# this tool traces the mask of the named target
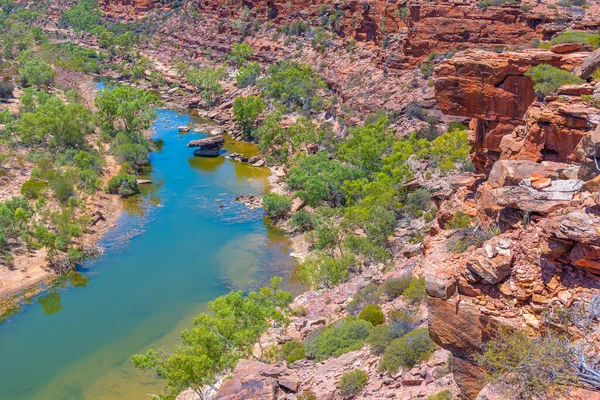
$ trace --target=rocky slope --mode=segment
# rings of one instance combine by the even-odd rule
[[[538,64],[550,64],[572,72],[590,56],[590,48],[576,45],[527,50],[533,41],[547,39],[566,29],[598,29],[598,5],[594,3],[583,14],[559,10],[547,1],[478,8],[479,3],[360,1],[271,1],[221,2],[186,2],[161,24],[156,36],[161,38],[159,49],[146,49],[147,53],[168,70],[172,58],[183,55],[207,63],[213,56],[226,54],[233,44],[243,40],[257,50],[253,58],[264,64],[295,57],[314,65],[339,100],[323,116],[338,116],[357,123],[370,112],[382,109],[403,113],[411,102],[418,101],[433,115],[445,121],[469,119],[475,173],[460,174],[437,186],[433,198],[440,212],[425,241],[415,249],[400,245],[390,275],[410,272],[425,277],[428,295],[427,306],[419,308],[422,326],[428,326],[431,338],[441,347],[426,363],[391,376],[377,373],[377,361],[366,348],[320,363],[301,361],[288,366],[243,361],[217,394],[217,398],[296,398],[297,393],[310,389],[323,399],[340,397],[335,386],[342,372],[359,367],[369,372],[369,383],[361,398],[424,398],[445,387],[465,398],[495,398],[490,388],[480,395],[485,383],[484,371],[477,365],[475,356],[501,326],[516,328],[538,335],[544,328],[545,313],[588,302],[600,291],[600,211],[598,167],[595,162],[600,144],[600,110],[595,99],[600,98],[600,86],[596,82],[564,87],[554,96],[538,99],[526,71]],[[348,301],[369,282],[381,283],[387,277],[374,265],[349,282],[331,290],[306,293],[295,300],[293,307],[305,306],[307,315],[293,319],[288,329],[273,327],[266,337],[272,344],[306,336],[311,330],[347,315]],[[105,1],[100,4],[109,17],[139,18],[152,15],[159,2]],[[312,27],[326,26],[338,33],[325,44],[304,36],[282,35],[280,30],[300,21],[309,22]],[[459,212],[472,217],[482,231],[497,229],[497,234],[468,246],[471,233],[449,228],[448,221]],[[401,116],[394,126],[399,135],[408,134],[425,122]],[[429,82],[422,64],[441,63]],[[385,311],[404,306],[397,301],[381,302]],[[451,247],[461,240],[467,244],[463,252],[452,252]],[[452,374],[446,375],[449,353],[452,357]],[[227,114],[227,99],[218,113]],[[592,398],[590,392],[581,392],[580,398]],[[574,329],[574,338],[584,340]],[[190,392],[180,398],[194,398]]]

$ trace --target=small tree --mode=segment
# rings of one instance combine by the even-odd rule
[[[257,119],[264,109],[265,109],[266,105],[263,99],[258,96],[248,96],[246,97],[238,97],[234,100],[233,107],[233,112],[237,123],[244,133],[245,137],[251,137]]]
[[[202,313],[194,321],[194,327],[181,333],[183,344],[175,349],[171,355],[163,351],[149,350],[146,354],[133,356],[132,361],[137,368],[153,370],[162,378],[167,380],[165,394],[173,398],[184,389],[191,388],[202,398],[205,386],[213,385],[220,374],[232,370],[240,358],[249,357],[260,360],[260,357],[254,355],[253,349],[260,337],[274,321],[280,324],[288,323],[286,315],[291,298],[290,293],[279,291],[280,278],[272,278],[270,287],[265,287],[257,292],[251,292],[246,296],[242,291],[232,292],[218,298],[208,304],[210,313]]]
[[[263,207],[269,216],[274,219],[278,219],[282,218],[288,214],[291,208],[291,201],[288,197],[271,193],[264,196],[263,201]]]
[[[23,63],[23,64],[19,69],[19,73],[21,84],[25,87],[34,86],[38,88],[45,87],[54,84],[55,72],[50,65],[40,58],[31,58]]]
[[[208,106],[213,106],[224,91],[220,81],[223,77],[225,73],[223,67],[217,68],[189,69],[186,73],[186,80],[191,84],[195,86],[198,91],[200,96]]]
[[[229,54],[228,53],[228,58],[234,65],[239,67],[245,64],[246,60],[253,54],[254,50],[252,47],[247,44],[243,43],[239,44],[237,43],[233,45],[233,46]]]
[[[535,84],[534,89],[542,96],[547,96],[556,92],[561,87],[568,84],[583,84],[585,81],[571,73],[562,69],[546,64],[542,64],[531,68],[531,69],[524,74],[531,78]]]

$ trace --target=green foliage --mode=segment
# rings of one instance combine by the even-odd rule
[[[100,91],[95,99],[95,104],[98,109],[97,117],[99,122],[103,129],[113,135],[121,128],[128,132],[134,132],[143,130],[149,128],[156,115],[153,107],[158,106],[160,103],[156,95],[144,90],[138,89],[128,86],[118,86],[113,88]]]
[[[307,211],[303,209],[301,209],[292,216],[290,223],[291,226],[300,232],[304,232],[314,229],[315,223],[313,215]]]
[[[471,149],[467,141],[467,131],[456,129],[443,134],[432,141],[429,149],[422,151],[422,154],[428,154],[429,159],[439,168],[441,173],[445,174],[454,169],[457,163],[464,165],[469,162],[469,154]]]
[[[74,157],[74,162],[77,167],[82,170],[92,170],[98,174],[102,171],[103,163],[104,165],[104,160],[98,156],[86,151],[79,151]]]
[[[346,141],[338,144],[337,155],[340,160],[354,165],[368,174],[381,170],[382,164],[381,158],[391,145],[393,138],[392,132],[388,129],[389,121],[386,117],[382,117],[375,123],[350,129],[350,135]]]
[[[14,84],[12,82],[5,80],[1,81],[0,82],[0,99],[5,100],[13,97]]]
[[[249,62],[246,66],[239,69],[236,76],[236,80],[238,84],[238,87],[242,88],[253,85],[255,84],[261,72],[261,68],[257,62]]]
[[[257,119],[266,107],[264,100],[260,97],[256,96],[249,96],[245,97],[238,97],[234,100],[233,109],[234,116],[237,124],[243,131],[246,137],[251,137]]]
[[[200,314],[194,321],[194,327],[190,330],[184,330],[181,334],[183,341],[182,345],[174,349],[173,354],[167,354],[163,351],[149,350],[146,354],[133,356],[132,361],[137,368],[154,370],[162,378],[167,381],[165,395],[173,399],[178,393],[189,387],[200,393],[206,385],[212,385],[223,371],[231,371],[239,359],[252,356],[254,345],[273,322],[281,324],[287,323],[285,313],[291,300],[291,294],[279,290],[281,278],[272,278],[270,287],[265,287],[257,292],[251,292],[246,295],[241,291],[231,292],[208,303],[209,312]]]
[[[122,197],[126,197],[135,194],[139,193],[139,190],[136,177],[125,172],[121,171],[117,176],[115,176],[109,180],[107,188],[107,192],[113,194],[118,194]]]
[[[427,328],[419,328],[399,338],[393,340],[386,349],[379,365],[379,370],[386,370],[390,374],[395,373],[399,367],[410,368],[423,361],[435,350],[435,345],[429,336]]]
[[[567,340],[561,337],[547,336],[531,338],[523,331],[517,331],[504,327],[500,327],[495,338],[485,344],[483,353],[479,358],[479,363],[486,371],[493,382],[507,385],[510,398],[529,399],[537,398],[547,393],[565,394],[568,387],[576,384],[576,371],[572,366],[575,359],[572,349]]]
[[[405,212],[409,215],[415,217],[420,217],[424,211],[428,210],[431,206],[431,193],[424,189],[418,189],[408,194],[404,208]]]
[[[306,352],[301,342],[296,341],[292,340],[289,340],[282,345],[281,350],[282,357],[287,362],[288,366],[292,363],[299,360],[306,358]]]
[[[50,86],[54,83],[55,72],[49,64],[40,58],[31,58],[26,60],[19,69],[19,73],[21,84],[25,87],[34,86],[38,88]]]
[[[318,400],[316,395],[314,392],[310,391],[304,391],[298,395],[297,400]]]
[[[415,329],[418,325],[418,322],[415,317],[412,311],[408,310],[399,310],[393,312],[389,314],[391,332],[390,333],[392,339],[395,339],[401,337]]]
[[[470,227],[472,223],[472,217],[467,214],[463,212],[458,212],[452,216],[446,224],[447,229],[462,229]]]
[[[352,300],[348,303],[347,307],[347,311],[351,314],[356,314],[360,312],[368,304],[372,304],[377,303],[379,299],[378,286],[373,282],[371,282],[362,289],[355,294]]]
[[[425,280],[422,278],[413,278],[410,283],[407,289],[404,291],[403,296],[408,302],[412,303],[416,303],[425,300],[427,296],[425,284]]]
[[[382,285],[380,291],[386,295],[390,298],[396,298],[403,294],[409,286],[413,278],[410,274],[406,274],[398,278],[388,278]]]
[[[20,193],[29,199],[35,199],[39,197],[43,193],[47,187],[47,185],[45,182],[34,179],[31,179],[23,183],[21,187]]]
[[[304,343],[307,356],[319,362],[329,357],[337,357],[343,354],[351,351],[360,349],[363,345],[368,336],[372,326],[369,322],[351,317],[349,317],[331,324],[326,327],[311,333]]]
[[[78,177],[78,184],[80,188],[89,193],[94,193],[100,186],[102,182],[98,175],[95,171],[87,169],[88,170],[83,170],[79,172]]]
[[[325,151],[320,151],[313,155],[309,155],[301,158],[297,166],[290,169],[287,178],[287,183],[290,188],[297,191],[298,196],[309,205],[314,207],[323,201],[333,206],[339,205],[343,203],[346,197],[343,191],[344,182],[348,180],[353,180],[358,178],[363,174],[358,170],[343,164],[336,160],[330,160],[328,153]]]
[[[239,67],[243,65],[252,54],[253,54],[254,50],[252,47],[247,44],[243,43],[237,43],[233,45],[233,47],[228,55],[228,59],[235,65]]]
[[[265,195],[263,199],[263,207],[269,216],[274,219],[278,219],[282,218],[288,214],[291,208],[291,200],[287,196],[270,193]]]
[[[187,82],[195,86],[200,96],[207,105],[211,106],[215,105],[219,98],[224,92],[224,90],[220,82],[223,78],[225,74],[224,68],[221,67],[217,68],[213,68],[193,69],[186,71],[186,78]]]
[[[96,8],[98,4],[98,0],[79,0],[69,9],[63,12],[62,18],[64,22],[73,27],[74,31],[90,31],[98,25],[100,16],[100,12]]]
[[[358,394],[364,387],[368,381],[368,375],[362,370],[358,369],[354,369],[354,370],[344,373],[341,378],[339,383],[339,387],[340,391],[343,396],[354,396]]]
[[[71,197],[75,196],[75,191],[73,183],[69,176],[64,175],[62,176],[58,176],[51,184],[53,190],[57,199],[63,204],[68,202]]]
[[[300,265],[298,272],[298,276],[301,282],[312,288],[330,288],[346,281],[351,271],[358,271],[360,266],[358,261],[353,255],[348,255],[335,258],[321,252],[314,252],[311,256]]]
[[[359,319],[361,319],[370,322],[373,326],[382,325],[385,321],[385,316],[382,311],[380,306],[377,304],[369,304],[359,313]]]
[[[300,147],[316,143],[322,138],[322,132],[307,118],[303,117],[299,117],[294,124],[286,128],[281,126],[281,115],[278,113],[268,115],[263,122],[262,126],[256,131],[259,149],[266,155],[268,159],[276,163],[287,163],[290,156],[295,154]]]
[[[454,398],[453,397],[452,393],[448,390],[444,390],[428,397],[427,400],[451,400]]]
[[[85,136],[93,132],[92,112],[80,104],[66,104],[56,97],[51,97],[32,112],[24,112],[17,121],[16,130],[21,140],[24,145],[47,144],[51,149],[84,148],[87,144]]]
[[[140,144],[131,143],[127,143],[121,145],[117,147],[115,152],[120,162],[125,162],[132,166],[137,167],[148,163],[149,153],[148,149],[144,145]]]
[[[600,47],[600,35],[598,34],[580,31],[567,30],[567,31],[561,33],[550,40],[551,45],[566,43],[575,43],[588,44],[595,48]]]
[[[370,332],[367,341],[370,345],[370,352],[374,355],[379,355],[383,354],[385,350],[390,343],[393,339],[392,334],[392,330],[391,326],[387,325],[380,325],[374,327]]]
[[[586,82],[569,72],[547,64],[542,64],[533,67],[524,74],[531,78],[535,84],[534,89],[543,96],[547,96],[556,92],[561,87],[568,84],[581,84]]]
[[[325,83],[320,79],[310,65],[303,63],[298,63],[291,61],[283,61],[270,67],[268,71],[268,76],[263,78],[259,81],[259,85],[264,88],[265,94],[269,97],[282,101],[285,105],[301,107],[306,112],[310,111],[319,101],[315,97],[319,89],[322,89],[326,87]]]
[[[33,209],[25,197],[15,197],[0,203],[0,250],[7,250],[10,240],[15,240],[20,237],[24,237],[28,236],[31,220],[34,214],[34,210]]]

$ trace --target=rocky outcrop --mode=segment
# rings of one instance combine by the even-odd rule
[[[473,118],[470,124],[474,154],[473,161],[480,170],[489,171],[494,161],[501,159],[524,159],[536,161],[547,160],[566,162],[577,162],[575,148],[585,133],[594,128],[600,119],[600,110],[581,101],[581,95],[590,93],[594,88],[587,86],[565,88],[556,100],[547,103],[537,102],[531,79],[524,74],[534,65],[547,64],[571,70],[588,56],[590,52],[558,53],[538,49],[519,52],[496,53],[476,51],[464,52],[443,63],[435,72],[435,88],[439,108],[446,114]]]
[[[163,3],[158,0],[100,0],[98,5],[107,18],[132,19],[142,18],[146,12],[150,11],[158,7]]]
[[[211,157],[215,157],[219,155],[220,151],[224,144],[224,135],[219,135],[217,136],[201,139],[193,140],[188,143],[187,147],[198,148],[194,151],[194,155],[198,156]]]

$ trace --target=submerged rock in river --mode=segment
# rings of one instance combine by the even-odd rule
[[[211,157],[217,157],[220,153],[220,151],[224,144],[224,137],[221,135],[218,136],[190,141],[186,147],[197,147],[198,149],[194,150],[194,155],[198,156]]]

